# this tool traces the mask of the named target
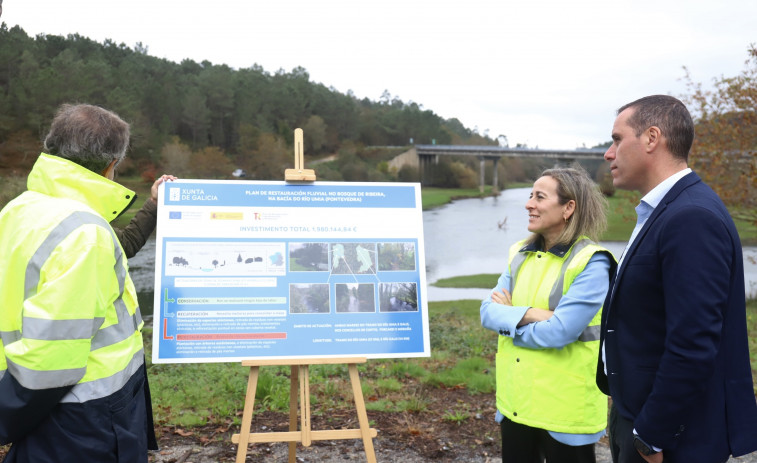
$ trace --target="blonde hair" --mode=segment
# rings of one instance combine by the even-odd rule
[[[556,180],[558,200],[562,206],[571,200],[575,201],[575,208],[573,213],[567,221],[566,226],[556,240],[555,245],[570,245],[582,236],[587,236],[596,243],[607,227],[606,217],[607,201],[595,183],[581,166],[548,169],[542,172],[541,177],[548,176]],[[543,242],[543,237],[539,234],[535,234],[529,239],[530,243]]]

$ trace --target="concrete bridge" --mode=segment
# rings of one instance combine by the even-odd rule
[[[419,169],[422,184],[427,183],[433,176],[433,165],[438,163],[441,156],[476,156],[480,161],[480,192],[484,190],[484,180],[485,162],[490,159],[494,164],[493,187],[496,192],[498,183],[497,170],[497,163],[501,157],[526,157],[555,159],[556,164],[568,165],[580,159],[591,159],[602,160],[606,148],[594,149],[558,150],[552,149],[506,148],[495,146],[438,145],[415,145],[412,149],[398,156],[390,162],[390,166],[398,169],[405,165],[411,165]]]

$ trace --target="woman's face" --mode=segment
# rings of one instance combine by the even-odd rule
[[[558,183],[552,176],[541,176],[534,184],[528,201],[525,206],[528,213],[528,231],[542,235],[550,247],[566,226],[566,219],[572,215],[575,202],[571,200],[564,205],[560,205],[557,191]]]

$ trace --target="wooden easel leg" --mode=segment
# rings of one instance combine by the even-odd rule
[[[301,422],[301,427],[302,437],[301,441],[303,446],[308,447],[312,444],[311,435],[310,406],[309,383],[309,365],[300,365],[300,376],[299,380],[300,386]]]
[[[359,421],[360,429],[368,463],[376,463],[376,458],[372,440],[370,433],[370,428],[361,387],[360,380],[356,364],[350,363],[348,365],[352,388]]]
[[[297,431],[298,400],[299,376],[299,366],[295,366],[291,366],[290,383],[290,410],[289,431]],[[297,442],[291,441],[288,446],[289,463],[296,463],[296,448]]]
[[[244,408],[240,432],[236,459],[236,463],[244,463],[246,458],[248,447],[251,424],[259,370],[259,366],[252,366],[249,375]]]
[[[313,440],[353,439],[362,437],[368,463],[377,463],[372,440],[377,435],[376,430],[370,429],[356,363],[364,363],[366,358],[326,358],[304,363],[297,361],[286,364],[291,367],[290,390],[290,414],[289,431],[285,432],[251,433],[251,423],[260,365],[279,365],[278,360],[268,361],[243,361],[242,365],[251,367],[248,382],[240,434],[232,434],[232,442],[238,444],[236,463],[245,463],[249,442],[289,442],[289,463],[296,463],[296,445],[298,441],[304,446],[310,446]],[[356,409],[360,425],[359,429],[325,430],[311,431],[310,391],[309,386],[309,364],[334,364],[337,363],[348,364]],[[297,430],[298,397],[300,410],[300,431]]]

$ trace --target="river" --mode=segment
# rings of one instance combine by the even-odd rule
[[[444,206],[423,213],[425,250],[426,256],[427,297],[429,301],[469,299],[483,299],[488,293],[489,289],[469,289],[439,288],[432,285],[440,278],[477,274],[499,274],[504,269],[509,246],[516,241],[528,236],[525,205],[530,188],[506,189],[499,197],[459,200]],[[145,315],[152,312],[152,298],[154,282],[155,239],[151,238],[142,250],[129,261],[132,278],[140,295],[140,304]],[[744,247],[744,257],[747,294],[752,297],[757,296],[757,246]],[[625,247],[625,242],[602,242],[618,258]]]
[[[510,245],[528,236],[527,226],[528,222],[525,206],[531,188],[507,189],[497,197],[459,200],[439,208],[424,212],[424,233],[429,301],[469,299],[482,299],[488,295],[489,289],[472,289],[438,288],[432,285],[438,279],[464,275],[481,274],[499,274],[504,270]],[[751,297],[757,296],[757,246],[744,247],[745,274],[747,294]],[[618,259],[625,248],[626,242],[602,242]]]

